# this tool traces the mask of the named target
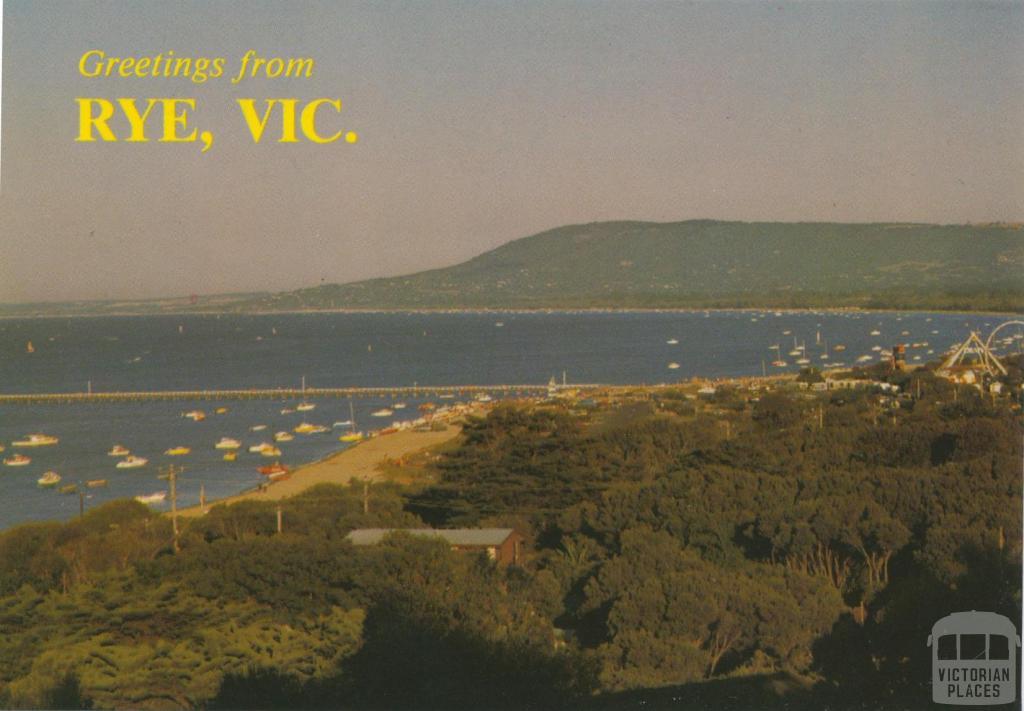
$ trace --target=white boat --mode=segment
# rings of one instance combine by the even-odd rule
[[[675,362],[670,362],[667,366],[667,368],[673,370],[678,369],[681,367],[679,363]]]
[[[146,495],[141,495],[134,497],[136,501],[146,504],[154,504],[163,502],[166,498],[167,492],[163,491],[156,492]]]
[[[60,475],[53,471],[47,471],[37,480],[37,484],[42,487],[49,487],[54,486],[59,483],[62,479]]]
[[[676,345],[680,342],[677,339],[673,338],[666,341],[666,344],[671,345]]]
[[[274,438],[275,442],[285,442],[294,440],[294,436],[286,431],[279,431],[274,434]]]
[[[296,411],[295,410],[291,408],[282,408],[280,412],[283,415],[292,414]]]
[[[403,402],[398,402],[400,403],[395,403],[393,406],[394,409],[405,409],[407,406],[407,404]]]
[[[810,363],[809,359],[805,357],[801,357],[796,360],[795,363],[799,365],[806,365]]]
[[[198,410],[194,410],[186,413],[183,413],[183,417],[191,419],[195,422],[198,422],[206,419],[206,415],[205,412]]]
[[[882,350],[881,346],[877,345],[874,346],[870,349],[875,352],[879,352]]]
[[[306,402],[305,395],[306,385],[305,376],[302,376],[302,402],[296,406],[295,410],[304,412],[313,410],[317,406],[313,403]]]
[[[149,461],[145,458],[132,455],[117,463],[115,468],[122,469],[130,469],[144,467]]]
[[[24,466],[30,463],[31,459],[25,455],[15,454],[13,456],[4,459],[3,463],[7,466],[15,467],[20,466]]]
[[[872,355],[863,355],[859,357],[858,357],[856,362],[861,363],[869,362],[874,359]]]
[[[54,445],[60,441],[57,437],[42,434],[28,434],[25,439],[12,442],[12,446],[19,447],[37,447],[41,446]]]
[[[345,421],[337,421],[333,423],[332,427],[336,428],[341,427],[351,427],[353,423],[350,419]]]
[[[250,446],[247,450],[251,453],[261,453],[265,451],[275,449],[274,445],[266,442],[262,442],[258,444]]]
[[[474,399],[478,402],[484,402],[484,403],[492,401],[492,397],[485,393],[479,393]]]
[[[281,450],[275,447],[270,447],[272,448],[261,450],[260,454],[265,457],[279,457],[281,454]]]
[[[111,450],[107,453],[109,457],[110,456],[127,456],[130,454],[130,450],[123,446],[118,444],[113,446]]]
[[[251,431],[261,431],[267,429],[267,425],[261,424],[259,425],[255,425],[251,427],[250,428]]]
[[[241,447],[241,442],[235,439],[223,437],[215,444],[215,449],[224,449],[233,450]]]
[[[376,417],[388,417],[394,414],[391,409],[384,408],[371,413],[371,416]]]

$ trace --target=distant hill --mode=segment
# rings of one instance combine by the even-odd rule
[[[144,314],[197,311],[239,312],[301,310],[339,310],[613,308],[763,308],[840,307],[1024,311],[1024,226],[1015,224],[960,225],[946,226],[924,224],[754,223],[700,220],[673,223],[607,222],[561,227],[514,241],[455,266],[396,277],[327,285],[281,293],[221,295],[159,300],[0,305],[0,315],[19,316],[58,314]]]
[[[651,307],[801,307],[846,306],[915,308],[1018,309],[1024,302],[1024,227],[1004,224],[947,226],[914,224],[751,223],[700,220],[674,223],[606,222],[562,227],[511,242],[456,266],[404,276],[317,287],[256,298],[238,305],[243,309],[379,309]]]

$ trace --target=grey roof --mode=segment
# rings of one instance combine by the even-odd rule
[[[395,532],[402,532],[413,536],[438,538],[457,546],[500,546],[513,532],[512,528],[442,529],[406,529],[384,528],[353,529],[345,538],[355,545],[371,545],[379,543],[388,535]]]

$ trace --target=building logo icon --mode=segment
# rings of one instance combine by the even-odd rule
[[[936,621],[926,643],[932,648],[932,698],[935,703],[958,705],[988,705],[1007,704],[1015,701],[1016,683],[1016,649],[1022,644],[1014,625],[1007,617],[989,612],[970,611],[953,613]]]

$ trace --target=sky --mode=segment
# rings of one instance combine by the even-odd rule
[[[898,221],[949,223],[1024,221],[1024,3],[937,2],[675,2],[608,0],[357,2],[4,1],[0,181],[0,302],[122,299],[295,288],[401,274],[457,263],[517,238],[562,225],[605,220]],[[215,144],[204,154],[196,143],[160,143],[161,120],[147,123],[148,142],[78,142],[78,97],[194,98],[190,127],[211,131]],[[358,142],[279,144],[270,134],[254,145],[237,102],[241,98],[341,99],[343,111],[319,110],[321,133],[356,132]],[[116,57],[224,57],[224,76],[198,85],[185,77],[83,78],[78,62],[91,49]],[[250,48],[263,58],[313,57],[316,65],[310,78],[252,78],[230,83]],[[110,124],[126,137],[124,118]]]

